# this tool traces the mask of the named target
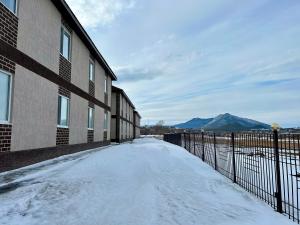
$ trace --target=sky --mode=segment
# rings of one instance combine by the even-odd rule
[[[80,0],[67,0],[69,5],[119,79],[113,84],[124,89],[142,116],[142,124],[153,124],[160,120],[164,120],[166,124],[176,124],[196,117],[207,118],[214,117],[220,114],[229,113],[271,124],[275,122],[284,127],[300,126],[300,0],[253,0],[249,1],[231,0]]]

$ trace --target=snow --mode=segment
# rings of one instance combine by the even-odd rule
[[[98,149],[53,160],[11,172],[0,174],[0,225],[138,225],[290,225],[295,224],[286,217],[277,213],[270,207],[242,189],[215,171],[196,157],[190,154],[184,149],[153,138],[144,138],[130,143]]]

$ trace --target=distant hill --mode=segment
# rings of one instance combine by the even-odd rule
[[[204,126],[213,120],[213,118],[205,119],[198,118],[194,118],[191,120],[187,121],[187,122],[175,125],[174,126],[174,127],[184,129],[196,129],[200,128]]]
[[[210,131],[244,131],[256,129],[271,129],[270,125],[253,120],[232,115],[228,113],[224,114],[222,114],[213,119],[204,119],[196,118],[189,121],[181,124],[175,125],[176,128],[195,129],[202,129]]]

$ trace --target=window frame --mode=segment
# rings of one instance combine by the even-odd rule
[[[92,81],[94,84],[95,80],[95,62],[91,59],[89,59],[89,71],[88,75],[89,77],[89,81]],[[93,78],[92,76],[93,79],[91,79],[91,65],[93,65],[93,75],[92,73]]]
[[[104,131],[107,131],[108,129],[108,112],[105,112],[104,115],[104,126],[103,127]]]
[[[61,27],[61,32],[60,39],[61,37],[60,44],[60,53],[64,58],[70,62],[71,62],[71,57],[72,53],[71,55],[72,49],[72,36],[70,31],[62,24]],[[64,34],[66,33],[69,37],[69,39],[68,58],[65,57],[63,53]]]
[[[91,107],[88,107],[88,127],[87,125],[88,130],[94,130],[95,124],[95,109]],[[92,115],[93,122],[92,123],[92,129],[90,126],[90,109],[92,109],[93,114],[92,112],[93,117]]]
[[[3,74],[8,76],[9,78],[9,86],[8,103],[7,116],[7,120],[1,121],[3,120],[0,120],[0,124],[11,124],[11,114],[12,98],[12,88],[13,78],[13,74],[4,70],[0,69],[0,73],[4,73]]]
[[[19,0],[15,0],[15,7],[14,11],[12,10],[8,7],[2,2],[0,1],[1,4],[16,16],[17,16],[18,12],[17,14],[18,10],[18,6]]]
[[[109,77],[105,76],[104,85],[104,94],[108,94],[108,78]]]
[[[61,106],[62,105],[58,105],[57,123],[57,127],[60,128],[69,128],[70,124],[70,98],[67,97],[63,95],[58,95],[58,99],[61,98],[67,99],[68,104],[67,105],[67,125],[63,125],[59,124],[61,121]],[[59,104],[59,100],[58,103]]]

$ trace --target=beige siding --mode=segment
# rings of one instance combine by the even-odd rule
[[[13,125],[12,132],[12,143],[11,150],[14,151],[27,149],[48,147],[56,145],[57,104],[57,85],[53,84],[46,80],[19,66],[16,66],[16,70],[14,78],[14,84],[12,110],[12,121]],[[18,38],[17,48],[24,52],[53,71],[58,73],[59,69],[58,64],[59,59],[60,33],[61,16],[54,6],[51,1],[29,0],[23,0],[19,2],[19,11],[18,15],[19,19]]]
[[[104,109],[100,108],[101,107],[96,107],[95,112],[95,123],[94,136],[94,140],[97,141],[103,141],[104,121]]]

